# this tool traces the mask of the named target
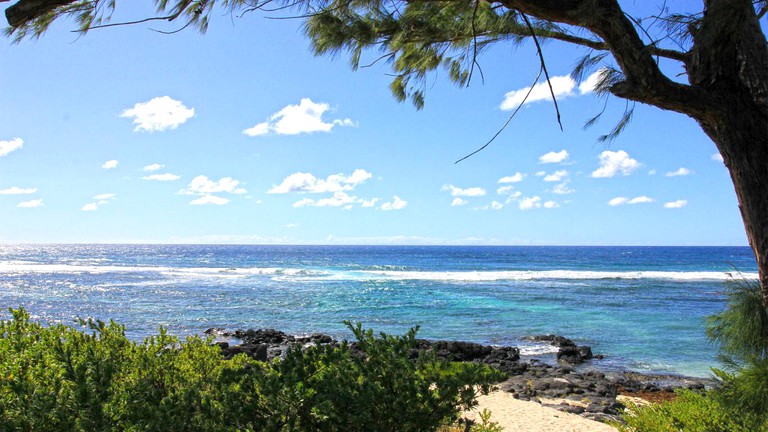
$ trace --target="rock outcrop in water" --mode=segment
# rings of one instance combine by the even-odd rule
[[[609,372],[589,369],[584,363],[603,356],[593,356],[590,347],[577,345],[565,337],[554,335],[529,337],[530,341],[550,343],[558,348],[555,365],[533,358],[527,359],[521,358],[519,348],[504,346],[488,346],[470,342],[417,340],[411,355],[415,358],[421,350],[433,350],[438,358],[454,361],[475,362],[486,364],[508,373],[508,379],[499,385],[499,389],[512,393],[516,398],[540,403],[567,412],[578,414],[594,420],[613,420],[624,406],[616,399],[619,393],[634,394],[640,392],[670,392],[678,388],[702,389],[713,384],[712,380],[671,375],[650,375],[632,372]],[[273,329],[238,331],[231,332],[218,328],[210,328],[203,333],[218,339],[239,340],[239,344],[231,344],[226,341],[217,342],[226,360],[242,352],[256,360],[269,361],[284,356],[290,348],[303,348],[319,344],[340,345],[330,335],[314,334],[306,336],[295,336]],[[350,346],[355,349],[354,341]]]

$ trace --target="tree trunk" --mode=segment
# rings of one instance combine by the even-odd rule
[[[716,144],[729,171],[735,190],[749,243],[756,257],[764,305],[768,308],[768,118],[762,113],[743,105],[730,107],[716,123],[699,122],[702,128]]]
[[[717,146],[731,175],[749,242],[757,261],[763,301],[768,309],[768,45],[757,18],[751,0],[705,0],[705,11],[701,26],[692,32],[694,43],[689,70],[689,78],[692,85],[702,88],[712,99],[711,109],[705,115],[692,115]]]

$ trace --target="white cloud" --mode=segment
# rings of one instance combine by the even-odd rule
[[[17,207],[24,208],[31,208],[42,207],[44,206],[43,199],[34,199],[36,200],[32,200],[21,202],[17,205]]]
[[[551,100],[552,95],[547,81],[534,85],[532,91],[530,87],[526,87],[506,93],[500,107],[503,110],[515,110],[524,100],[526,104],[544,100]],[[552,86],[552,90],[558,100],[563,99],[574,94],[575,81],[569,76],[554,76],[549,79]],[[526,95],[530,92],[526,100]]]
[[[8,195],[27,194],[37,193],[37,188],[20,188],[15,186],[6,189],[0,190],[0,195]]]
[[[156,97],[147,102],[139,103],[135,104],[133,108],[124,110],[119,117],[132,118],[135,125],[134,131],[144,131],[153,132],[176,128],[194,116],[194,109],[185,107],[182,102],[173,99],[167,96]]]
[[[510,176],[503,177],[497,181],[499,182],[497,183],[515,183],[520,182],[524,179],[525,175],[523,173],[517,172],[514,175]]]
[[[553,187],[553,188],[551,192],[555,194],[563,195],[572,193],[575,191],[567,186],[569,182],[567,180]]]
[[[274,133],[280,135],[294,135],[303,133],[324,132],[330,132],[334,126],[355,126],[354,122],[348,118],[342,119],[335,119],[328,122],[323,121],[322,117],[324,113],[330,109],[329,105],[325,103],[316,103],[308,98],[302,98],[299,105],[289,105],[272,115],[267,122],[263,122],[244,130],[243,133],[252,137]]]
[[[374,207],[375,205],[379,200],[379,198],[374,198],[370,200],[366,200],[362,199],[359,201],[361,205],[361,207],[366,208]]]
[[[322,207],[338,207],[345,206],[360,202],[360,201],[357,197],[351,196],[342,191],[336,191],[331,197],[315,200],[307,198],[301,200],[293,204],[293,207],[303,207],[307,206]]]
[[[548,182],[560,182],[569,175],[567,170],[559,170],[549,175],[548,175],[543,178],[543,181]]]
[[[633,198],[626,203],[630,204],[651,203],[655,201],[655,200],[649,197],[645,196],[639,196],[634,198]]]
[[[618,197],[611,199],[608,203],[608,205],[613,206],[617,206],[627,204],[634,205],[632,204],[650,203],[655,201],[651,198],[646,196],[640,196],[630,199],[626,197]]]
[[[601,74],[603,73],[604,69],[600,69],[592,74],[580,83],[579,88],[580,93],[583,94],[592,93],[594,90],[599,80]]]
[[[668,172],[664,175],[667,177],[682,176],[686,176],[690,174],[691,172],[689,169],[682,167],[677,170],[673,172]]]
[[[503,208],[504,205],[494,200],[491,204],[491,208],[495,210],[499,210]]]
[[[508,204],[515,201],[521,196],[522,196],[522,192],[518,191],[514,191],[516,192],[510,194],[508,198],[506,199],[505,204]]]
[[[621,174],[625,176],[629,175],[642,165],[636,160],[631,158],[628,153],[622,150],[614,152],[612,151],[603,151],[599,157],[601,166],[590,175],[594,178],[609,178],[613,177],[617,174]]]
[[[616,197],[610,200],[609,199],[608,205],[613,206],[618,206],[627,203],[628,199],[627,197]]]
[[[565,150],[561,150],[560,152],[556,152],[552,151],[543,155],[539,159],[539,163],[545,164],[552,163],[561,163],[568,159],[569,153]]]
[[[146,180],[161,181],[173,181],[177,180],[181,177],[180,176],[173,174],[169,173],[166,173],[162,174],[153,174],[142,177],[142,179]]]
[[[664,204],[664,208],[671,209],[675,209],[684,207],[688,204],[687,200],[676,200],[678,201],[668,202]]]
[[[559,206],[559,204],[557,202],[553,201],[548,201],[543,204],[544,209],[545,208],[549,208],[548,209],[554,208],[558,208]]]
[[[194,200],[189,202],[190,205],[227,205],[230,201],[229,199],[212,195],[204,195]]]
[[[539,177],[544,176],[546,175],[546,171],[539,171],[535,173],[535,176]]]
[[[164,165],[156,163],[154,164],[147,165],[142,168],[143,171],[148,171],[148,172],[152,171],[156,171],[165,167],[165,165]]]
[[[362,169],[356,169],[351,175],[347,176],[341,173],[328,176],[326,179],[319,179],[310,173],[297,172],[286,177],[280,185],[274,185],[267,193],[273,194],[292,193],[298,192],[307,193],[332,193],[342,191],[351,191],[358,185],[363,183],[372,177],[372,174]]]
[[[486,194],[486,190],[480,187],[460,188],[453,185],[448,184],[444,184],[441,190],[450,191],[451,195],[455,197],[462,196],[471,196],[469,197],[483,196]]]
[[[501,186],[503,187],[499,187],[496,192],[497,192],[498,195],[507,195],[512,193],[514,189],[514,187],[512,186]]]
[[[648,171],[648,175],[651,176],[656,174],[658,172],[654,169],[652,169]]]
[[[210,180],[207,176],[199,175],[192,180],[186,188],[181,190],[180,193],[190,195],[208,195],[225,192],[233,194],[242,194],[247,192],[247,190],[238,186],[240,182],[230,177],[224,177],[217,181]]]
[[[119,160],[107,160],[109,161],[105,161],[102,165],[101,168],[106,169],[113,169],[117,167],[119,162],[117,161]]]
[[[576,92],[576,82],[569,76],[554,76],[549,79],[552,86],[552,92],[559,101],[567,97],[588,94],[593,92],[602,72],[602,68],[592,74],[578,86],[578,92]],[[525,99],[525,104],[531,103],[544,100],[551,100],[552,96],[548,83],[545,81],[534,85],[532,90],[528,87],[506,93],[503,101],[500,107],[503,110],[515,110]],[[526,100],[525,98],[530,89],[530,94]]]
[[[20,138],[15,138],[9,141],[0,141],[0,157],[5,156],[14,151],[23,147],[23,140]]]
[[[724,162],[724,160],[723,156],[719,153],[715,153],[711,155],[711,159],[714,161],[720,162]]]
[[[467,204],[469,202],[459,197],[457,197],[452,201],[451,206],[463,206]]]
[[[97,201],[85,205],[80,209],[83,211],[96,211],[100,206],[105,204],[115,199],[116,194],[112,193],[105,193],[104,194],[100,194],[93,197],[93,199]]]
[[[395,210],[401,210],[407,206],[407,201],[402,200],[398,196],[394,196],[392,202],[388,202],[384,203],[379,208],[384,211]]]
[[[533,197],[527,197],[520,200],[519,207],[522,210],[528,210],[541,207],[541,199],[538,195]]]

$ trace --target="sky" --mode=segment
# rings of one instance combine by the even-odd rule
[[[629,128],[612,143],[600,143],[597,138],[613,129],[627,104],[622,99],[601,99],[593,93],[594,77],[575,83],[568,74],[584,51],[561,43],[546,43],[544,53],[562,117],[563,131],[557,124],[551,101],[541,81],[510,124],[486,149],[456,165],[455,161],[481,147],[502,127],[534,81],[539,65],[534,46],[497,45],[481,56],[482,79],[477,72],[467,89],[454,86],[443,71],[429,76],[424,110],[394,100],[387,86],[392,78],[386,63],[352,71],[346,56],[314,57],[299,20],[277,20],[254,13],[243,16],[215,15],[205,36],[191,29],[167,36],[151,29],[172,30],[153,23],[94,30],[82,37],[72,33],[73,23],[57,23],[40,40],[0,41],[0,243],[154,243],[544,245],[747,245],[732,183],[714,145],[691,118],[638,104]],[[119,4],[115,19],[148,16],[138,3]],[[585,130],[583,124],[606,106],[599,124]],[[683,71],[678,64],[663,65],[672,76]],[[368,52],[369,62],[379,56]]]

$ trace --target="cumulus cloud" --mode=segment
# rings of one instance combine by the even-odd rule
[[[200,197],[193,200],[188,204],[197,205],[224,205],[230,202],[229,199],[213,195],[218,193],[241,194],[248,193],[245,188],[239,187],[240,182],[230,177],[225,177],[215,181],[203,175],[198,175],[185,188],[178,192],[187,195],[200,195]]]
[[[194,108],[188,108],[181,102],[173,99],[168,96],[156,97],[147,102],[139,103],[135,104],[133,108],[125,109],[119,117],[132,118],[135,132],[143,131],[152,132],[176,128],[194,116]]]
[[[560,182],[569,175],[567,170],[559,170],[551,174],[544,176],[543,181],[548,182]]]
[[[524,178],[525,174],[518,172],[511,176],[505,176],[498,180],[498,183],[514,183],[521,182]]]
[[[337,191],[330,197],[316,200],[307,198],[305,198],[293,204],[293,207],[305,207],[309,206],[318,207],[336,207],[347,206],[356,203],[360,203],[362,206],[362,200],[358,199],[357,197],[348,195],[346,192],[341,191]],[[370,207],[373,205],[369,205],[366,207]],[[366,203],[370,203],[368,200]]]
[[[324,132],[330,132],[336,126],[354,126],[355,124],[350,118],[340,119],[335,119],[328,122],[323,120],[322,117],[331,107],[326,103],[316,103],[308,98],[303,98],[298,105],[288,105],[270,117],[268,121],[257,124],[250,128],[243,130],[243,133],[252,137],[264,135],[272,133],[280,135],[295,135],[303,133]]]
[[[23,140],[20,138],[15,138],[8,141],[0,141],[0,157],[8,155],[10,153],[23,147]]]
[[[267,193],[273,194],[296,193],[333,193],[343,191],[351,191],[357,186],[363,183],[372,177],[372,174],[362,169],[356,169],[351,175],[347,176],[341,173],[328,176],[326,179],[319,179],[312,174],[299,172],[290,175],[284,179],[280,185],[274,185]]]
[[[366,208],[374,207],[379,200],[379,198],[374,198],[370,200],[361,199],[359,202],[361,206],[361,207]]]
[[[397,210],[401,210],[407,206],[407,201],[401,199],[397,196],[393,196],[393,201],[383,203],[379,208],[384,211]]]
[[[230,201],[229,199],[213,195],[204,195],[200,197],[189,202],[190,205],[224,205],[229,203]]]
[[[551,100],[552,96],[550,92],[549,84],[545,81],[537,84],[532,87],[526,87],[506,93],[500,107],[503,110],[514,110],[522,103],[528,104],[539,101],[547,100]],[[549,81],[552,86],[552,91],[557,99],[561,100],[567,97],[587,94],[592,93],[602,71],[598,71],[592,74],[577,87],[575,81],[569,76],[552,76]]]
[[[164,165],[156,163],[154,164],[147,165],[142,168],[143,171],[151,172],[152,171],[156,171],[161,169],[165,167],[165,165]]]
[[[239,186],[240,182],[230,177],[226,177],[222,178],[217,181],[212,180],[202,174],[193,179],[185,189],[182,189],[181,193],[189,195],[209,195],[215,193],[220,193],[224,192],[234,194],[242,194],[247,192],[247,190]]]
[[[539,159],[539,163],[543,164],[554,163],[561,163],[568,159],[569,153],[565,150],[561,150],[560,152],[556,152],[552,151],[543,155]]]
[[[654,199],[646,196],[639,196],[631,199],[627,197],[616,197],[608,201],[608,205],[613,206],[617,206],[625,204],[629,204],[631,205],[645,203],[649,203],[654,202]]]
[[[24,201],[17,204],[17,207],[24,208],[31,208],[42,207],[44,206],[43,199],[36,199],[34,200]]]
[[[459,197],[457,197],[452,201],[451,206],[463,206],[467,204],[469,202]]]
[[[100,194],[93,197],[94,202],[89,203],[84,205],[81,209],[83,211],[96,211],[100,207],[105,204],[109,203],[110,201],[114,200],[116,195],[113,193],[103,193],[105,194]]]
[[[142,177],[142,179],[146,180],[159,181],[174,181],[180,179],[180,176],[170,173],[166,173],[162,174],[153,174]]]
[[[520,200],[519,205],[520,210],[528,210],[542,207],[541,206],[541,198],[538,196],[534,196],[532,197],[526,197]]]
[[[687,200],[677,200],[672,202],[668,202],[664,204],[664,208],[671,209],[675,209],[684,207],[688,204]]]
[[[504,205],[494,200],[491,204],[491,208],[495,210],[499,210],[503,208]]]
[[[724,160],[723,156],[719,153],[715,153],[711,155],[711,159],[714,161],[720,162],[724,162]]]
[[[113,169],[117,167],[119,162],[117,161],[119,160],[107,160],[109,161],[105,161],[102,165],[101,168],[106,169]]]
[[[499,187],[496,192],[497,192],[498,195],[507,195],[512,193],[514,189],[514,187],[512,186],[501,186],[503,187]]]
[[[689,169],[682,167],[677,170],[672,172],[668,172],[664,175],[667,177],[682,176],[686,176],[690,174],[691,172]]]
[[[559,207],[559,204],[557,202],[553,201],[546,201],[543,205],[543,207],[548,209],[555,208]]]
[[[450,192],[452,196],[456,197],[463,196],[475,197],[479,196],[483,196],[486,194],[486,190],[480,187],[460,188],[450,184],[444,184],[441,189],[441,190]]]
[[[569,188],[568,185],[569,182],[567,180],[553,187],[551,191],[552,193],[562,195],[569,194],[574,192],[574,190]]]
[[[601,167],[594,171],[591,176],[594,178],[611,178],[618,174],[626,176],[630,174],[642,165],[636,160],[630,157],[627,152],[620,150],[618,151],[603,151],[599,157]]]
[[[0,195],[8,195],[27,194],[37,193],[37,188],[22,188],[14,186],[6,189],[0,190]]]

